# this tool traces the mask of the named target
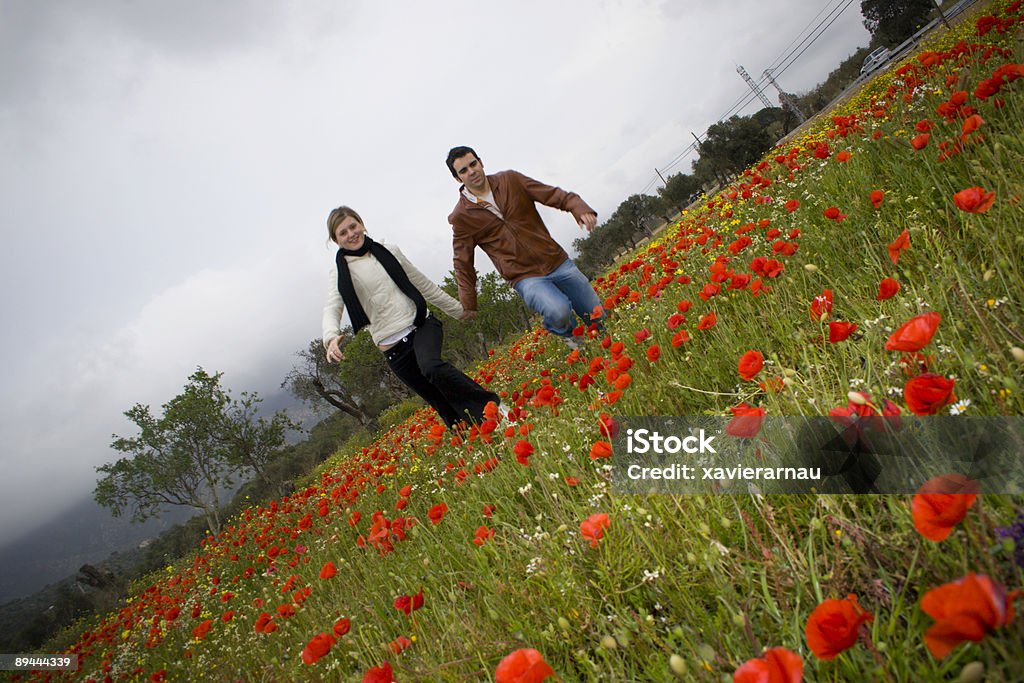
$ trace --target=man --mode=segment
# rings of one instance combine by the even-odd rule
[[[573,312],[589,325],[596,308],[600,317],[600,299],[587,279],[569,258],[566,252],[551,236],[536,209],[536,202],[571,213],[580,225],[589,231],[596,226],[597,213],[576,194],[544,184],[513,170],[485,175],[483,163],[472,148],[461,146],[450,150],[446,163],[455,180],[461,183],[458,202],[448,219],[453,231],[454,268],[465,319],[475,317],[477,307],[474,250],[479,245],[490,258],[500,275],[510,283],[529,308],[543,316],[543,325],[551,334],[561,337],[570,349],[580,348],[572,334],[576,321]]]

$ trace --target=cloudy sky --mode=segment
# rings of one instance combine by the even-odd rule
[[[750,92],[734,70],[741,63],[755,77],[791,53],[804,52],[777,78],[790,91],[807,91],[867,39],[856,0],[633,0],[478,2],[443,0],[421,2],[224,0],[220,1],[0,0],[0,273],[4,320],[0,348],[7,368],[0,382],[0,544],[93,491],[96,467],[119,456],[109,449],[111,433],[133,434],[123,412],[137,402],[158,406],[178,393],[196,366],[222,372],[229,388],[273,393],[293,364],[294,353],[319,334],[319,317],[333,253],[325,246],[327,212],[343,202],[358,209],[375,238],[398,243],[427,274],[439,281],[451,269],[448,215],[458,190],[443,163],[448,148],[464,143],[477,149],[490,172],[510,168],[578,192],[605,217],[628,195],[653,188],[654,171],[688,171],[691,158],[677,159],[690,142]],[[563,246],[581,234],[570,217],[552,211],[547,224]]]

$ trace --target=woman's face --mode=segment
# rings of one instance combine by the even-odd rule
[[[351,216],[346,216],[336,227],[334,233],[334,241],[341,247],[351,250],[359,249],[363,244],[365,237],[365,227],[357,220]]]

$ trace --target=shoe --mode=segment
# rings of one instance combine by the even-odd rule
[[[574,336],[566,336],[561,338],[566,346],[570,351],[577,350],[582,350],[583,346],[582,342]]]

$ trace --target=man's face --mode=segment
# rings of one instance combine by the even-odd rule
[[[470,191],[475,193],[484,191],[486,187],[486,179],[483,164],[475,155],[470,153],[455,159],[453,166],[458,178]]]

